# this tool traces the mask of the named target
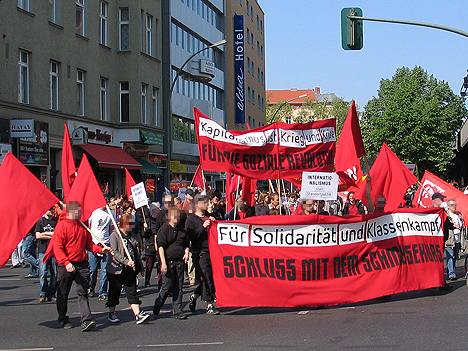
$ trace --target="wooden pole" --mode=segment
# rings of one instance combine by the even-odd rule
[[[236,191],[236,195],[234,201],[235,202],[234,205],[234,214],[233,219],[234,221],[237,214],[237,199],[239,195],[240,178],[240,177],[238,174],[238,179]]]
[[[117,234],[118,234],[124,249],[126,255],[129,260],[132,260],[131,256],[121,234],[120,228],[118,228],[117,224],[111,211],[108,205],[106,205],[106,208],[109,215],[113,224],[115,230]],[[132,268],[135,270],[135,267]]]

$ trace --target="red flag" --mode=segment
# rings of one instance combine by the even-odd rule
[[[446,197],[444,201],[448,201],[451,199],[455,199],[457,203],[457,209],[463,216],[465,223],[468,223],[468,196],[456,188],[435,175],[427,171],[426,170],[421,180],[422,188],[420,185],[414,196],[413,203],[415,207],[432,207],[432,195],[435,193],[440,193]]]
[[[198,188],[202,189],[206,189],[205,182],[204,182],[202,170],[200,165],[198,165],[198,166],[193,177],[192,181]]]
[[[128,168],[125,168],[126,184],[127,199],[129,199],[132,194],[131,189],[132,186],[136,185],[136,183],[127,169]]]
[[[0,194],[4,201],[0,202],[0,213],[2,213],[0,235],[0,266],[4,267],[17,245],[25,236],[46,211],[59,201],[57,197],[38,179],[11,153],[7,153],[0,167]]]
[[[404,203],[404,196],[408,188],[419,181],[415,176],[384,142],[380,151],[369,172],[371,187],[371,199],[376,206],[378,195],[384,195],[386,199],[385,211],[389,211],[397,209],[400,204]],[[366,200],[365,195],[365,187],[361,187],[356,193],[356,197],[364,201]]]
[[[76,168],[73,155],[69,132],[67,124],[65,124],[65,129],[64,133],[62,150],[61,165],[62,186],[63,188],[64,198],[66,198],[70,191],[72,185],[75,179],[76,173]]]
[[[231,173],[227,171],[226,182],[226,213],[228,213],[234,206],[235,200],[235,196],[237,189],[238,185],[240,182],[239,176],[235,174],[231,175]]]
[[[339,138],[337,145],[335,159],[335,170],[340,176],[340,191],[346,189],[355,191],[356,190],[363,185],[363,178],[360,158],[366,154],[363,142],[354,100],[352,103]],[[351,189],[353,184],[356,189]]]
[[[252,206],[251,207],[255,205],[255,197],[257,182],[257,180],[252,178],[242,177],[241,181],[242,183],[242,198],[248,206]]]
[[[67,202],[76,201],[81,204],[82,213],[81,218],[82,221],[86,221],[95,209],[106,206],[107,204],[93,171],[85,154],[84,154],[78,170],[78,174],[67,198]]]

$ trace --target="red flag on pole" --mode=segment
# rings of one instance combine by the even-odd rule
[[[430,172],[425,171],[420,183],[422,187],[420,185],[415,195],[413,201],[413,205],[416,207],[432,207],[432,195],[435,193],[440,193],[446,197],[444,201],[448,201],[451,199],[455,199],[457,203],[457,209],[463,216],[465,223],[468,223],[468,196],[456,188]]]
[[[206,189],[204,179],[203,181],[203,176],[201,167],[199,164],[192,179],[192,183],[194,183],[198,188],[202,189]]]
[[[125,167],[126,185],[127,199],[129,199],[132,194],[131,189],[132,186],[136,185],[136,183],[132,177],[129,171]]]
[[[67,198],[67,202],[76,201],[80,203],[82,211],[81,220],[86,221],[91,216],[92,212],[98,208],[106,206],[107,204],[93,171],[85,154],[84,154],[78,170],[78,174]]]
[[[370,180],[372,185],[371,192],[371,199],[376,206],[378,195],[384,195],[386,199],[385,211],[395,210],[401,204],[405,202],[404,197],[407,189],[419,181],[416,177],[384,142],[380,151],[369,172]],[[356,197],[364,201],[366,200],[365,193],[365,186],[359,189],[356,193]]]
[[[69,193],[76,176],[76,168],[73,155],[69,132],[67,124],[65,124],[65,129],[64,133],[62,150],[61,165],[61,170],[62,184],[64,195],[65,199]]]
[[[242,177],[241,181],[242,185],[242,198],[248,206],[252,206],[251,207],[255,205],[255,196],[257,183],[257,179],[248,178],[246,177]]]
[[[353,100],[337,144],[335,159],[335,170],[340,176],[340,191],[344,190],[344,188],[350,188],[350,184],[353,184],[357,188],[361,187],[363,183],[363,177],[360,157],[366,155],[358,119],[355,103]],[[355,189],[347,189],[350,190],[357,190]]]
[[[60,200],[38,179],[11,153],[7,153],[0,167],[0,195],[5,201],[0,202],[0,213],[2,213],[0,235],[0,266],[4,267],[8,261],[12,253],[18,244],[46,211]]]

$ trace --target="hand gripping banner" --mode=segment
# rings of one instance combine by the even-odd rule
[[[199,147],[200,163],[203,170],[214,171],[225,171],[255,179],[276,179],[301,177],[303,171],[318,171],[329,172],[333,171],[334,164],[336,133],[336,119],[330,119],[300,124],[301,123],[290,124],[278,122],[248,131],[229,131],[201,113],[198,109],[194,108],[195,123]]]
[[[210,229],[209,244],[218,306],[269,306],[286,307],[332,305],[357,302],[406,291],[426,289],[444,285],[444,253],[443,226],[446,216],[442,208],[425,209],[401,209],[381,214],[342,217],[313,215],[305,216],[271,216],[253,217],[240,221],[213,223]]]

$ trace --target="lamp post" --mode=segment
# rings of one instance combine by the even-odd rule
[[[172,145],[173,129],[172,106],[172,94],[176,83],[178,79],[182,74],[184,68],[193,58],[199,54],[204,51],[227,43],[227,40],[224,39],[204,48],[196,52],[189,57],[181,66],[178,70],[176,76],[173,80],[170,87],[169,96],[167,100],[167,126],[166,130],[167,160],[167,164],[165,172],[165,179],[170,187],[171,175],[170,165],[172,157]]]
[[[303,95],[298,96],[290,99],[282,103],[277,109],[274,114],[272,118],[273,123],[275,120],[276,115],[281,108],[290,102],[297,99],[307,97],[307,94],[303,94]]]

